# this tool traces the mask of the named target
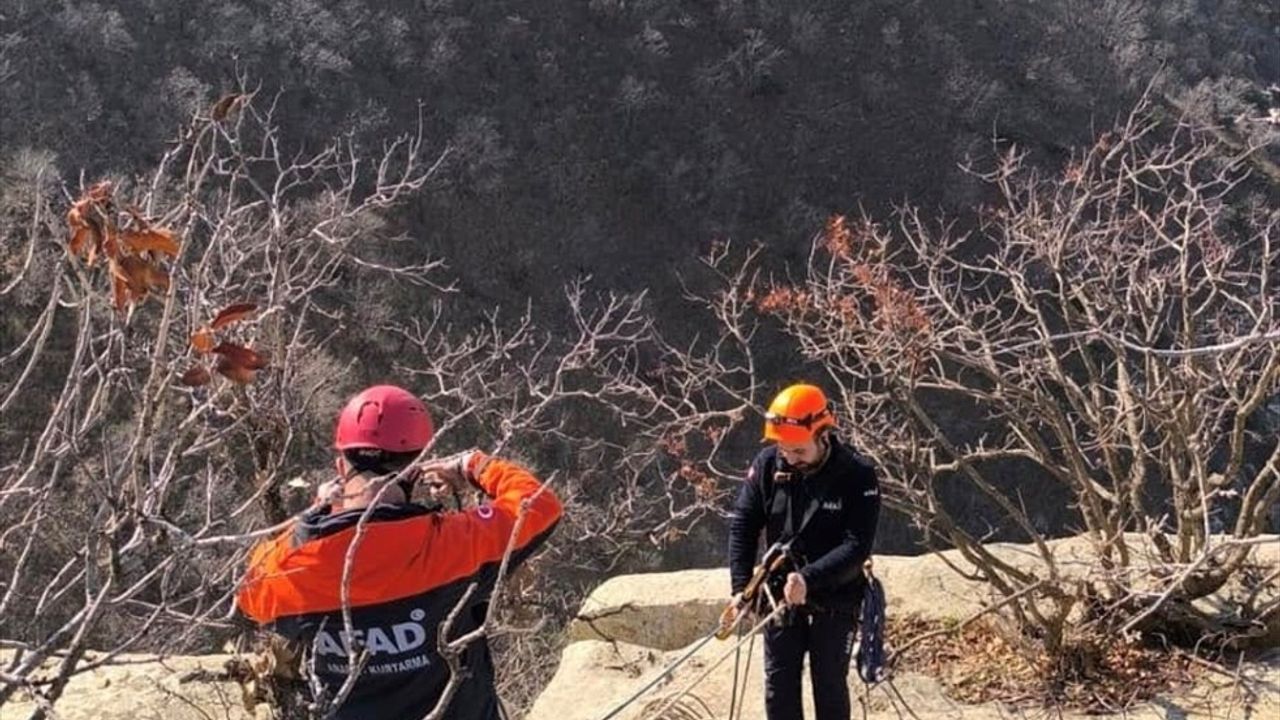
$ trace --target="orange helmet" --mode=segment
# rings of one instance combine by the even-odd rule
[[[822,428],[835,427],[835,421],[826,397],[820,388],[807,384],[795,384],[784,389],[772,401],[765,416],[764,440],[799,444],[811,440]]]

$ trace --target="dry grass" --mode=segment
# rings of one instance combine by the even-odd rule
[[[1014,643],[990,624],[975,622],[964,628],[930,637],[912,646],[896,661],[896,669],[918,671],[938,678],[950,695],[961,702],[976,703],[996,701],[1013,705],[1057,706],[1092,713],[1115,713],[1191,682],[1195,665],[1187,655],[1175,649],[1151,647],[1125,642],[1106,642],[1100,637],[1073,638],[1068,650],[1056,659]],[[944,629],[944,625],[912,619],[891,621],[888,637],[899,638],[904,646],[914,637]]]

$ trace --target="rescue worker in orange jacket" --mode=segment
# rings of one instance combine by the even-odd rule
[[[384,385],[368,388],[349,401],[338,420],[335,436],[339,479],[322,487],[317,504],[282,535],[259,545],[251,552],[248,573],[237,595],[237,605],[248,617],[307,647],[307,660],[331,697],[353,671],[350,658],[366,654],[351,691],[338,708],[337,719],[421,718],[431,711],[440,699],[452,673],[438,651],[438,629],[474,582],[479,585],[447,634],[453,640],[479,627],[522,503],[528,500],[527,517],[515,540],[512,567],[529,557],[552,532],[563,510],[558,499],[522,466],[476,451],[446,461],[430,461],[410,467],[435,432],[423,402],[402,388]],[[488,648],[484,637],[468,646],[462,658],[461,682],[444,716],[456,720],[494,720],[501,717]],[[470,483],[491,498],[487,504],[454,513],[409,501],[415,478],[429,475],[459,487]],[[343,612],[344,567],[351,552],[347,592],[353,629],[345,631]]]

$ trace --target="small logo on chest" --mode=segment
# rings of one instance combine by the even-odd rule
[[[822,502],[821,509],[829,511],[840,511],[842,508],[842,499],[837,499],[835,500],[830,500]]]

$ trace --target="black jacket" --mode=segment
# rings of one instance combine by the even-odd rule
[[[738,494],[731,523],[729,548],[732,591],[737,594],[745,587],[753,573],[762,529],[766,547],[783,539],[788,509],[792,515],[792,530],[800,532],[792,547],[803,559],[802,573],[808,588],[807,604],[818,609],[856,611],[866,586],[862,566],[872,553],[880,506],[880,493],[874,468],[831,435],[832,448],[824,464],[808,476],[795,475],[790,481],[778,482],[777,472],[789,470],[773,446],[758,453]],[[807,526],[801,527],[808,507],[818,503]]]

